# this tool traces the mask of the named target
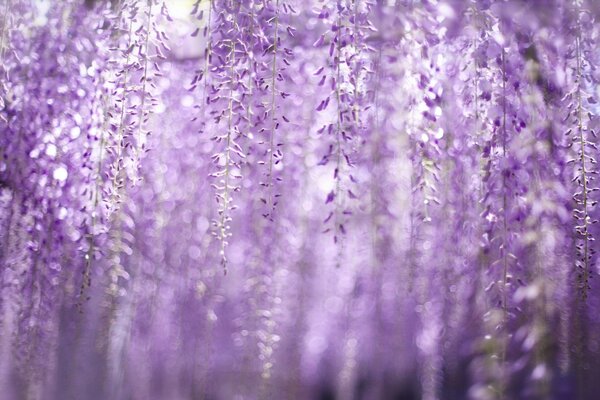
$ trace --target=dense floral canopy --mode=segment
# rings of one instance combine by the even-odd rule
[[[596,399],[600,390],[600,260],[597,253],[599,207],[597,158],[600,126],[600,1],[590,0],[0,0],[0,396],[4,399],[416,399],[431,400]]]

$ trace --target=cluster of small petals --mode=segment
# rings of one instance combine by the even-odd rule
[[[186,0],[5,0],[0,3],[0,398],[5,399],[265,399],[358,398],[487,399],[595,399],[600,389],[597,374],[600,364],[599,214],[598,153],[600,125],[600,4],[594,0],[424,0]]]

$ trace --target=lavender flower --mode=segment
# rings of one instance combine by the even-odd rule
[[[595,399],[600,387],[595,375],[600,365],[600,293],[597,281],[598,193],[597,180],[600,8],[593,0],[468,0],[389,1],[339,0],[42,1],[6,0],[0,4],[0,396],[7,399],[242,399],[290,398],[389,399]]]

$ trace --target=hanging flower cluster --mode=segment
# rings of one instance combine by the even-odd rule
[[[595,0],[405,0],[387,1],[365,0],[64,0],[4,0],[0,5],[0,396],[7,399],[261,399],[265,398],[414,399],[595,399],[600,387],[600,291],[598,283],[598,133],[600,129],[600,6]]]

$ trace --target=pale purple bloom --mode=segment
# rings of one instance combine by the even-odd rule
[[[600,389],[600,324],[598,171],[600,6],[595,0],[234,0],[167,1],[163,0],[3,0],[0,4],[0,396],[4,399],[472,399],[596,399]]]

